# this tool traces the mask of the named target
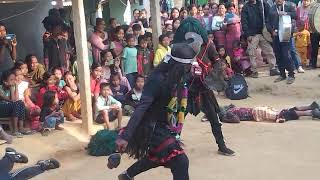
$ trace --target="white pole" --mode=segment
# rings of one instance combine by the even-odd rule
[[[77,61],[79,73],[79,77],[81,100],[81,108],[82,124],[82,128],[86,133],[91,134],[92,125],[93,121],[92,110],[92,105],[90,85],[90,72],[89,68],[87,43],[86,32],[86,26],[84,10],[83,0],[72,0],[72,5],[73,17],[76,48],[77,52]]]

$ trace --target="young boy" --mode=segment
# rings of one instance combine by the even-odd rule
[[[128,87],[124,86],[120,84],[121,79],[119,74],[118,73],[116,74],[112,74],[110,80],[111,78],[111,91],[112,89],[113,96],[115,99],[123,104],[125,103],[125,96],[128,92]]]
[[[137,49],[138,49],[137,58],[138,74],[146,77],[149,75],[153,67],[153,60],[154,56],[152,52],[148,49],[147,42],[147,40],[145,36],[140,36],[138,39],[139,45]]]
[[[167,53],[171,51],[171,48],[169,46],[170,44],[168,35],[164,34],[159,36],[159,45],[157,50],[156,51],[153,64],[154,66],[155,67],[156,67],[161,63],[163,59],[166,55]]]
[[[303,21],[299,21],[298,23],[297,21],[298,32],[294,33],[293,36],[295,38],[296,46],[297,51],[300,56],[301,60],[301,63],[303,67],[306,67],[308,62],[307,63],[308,47],[311,43],[310,38],[310,33],[309,31],[305,29],[305,25]]]
[[[125,111],[130,115],[131,115],[139,103],[141,98],[142,92],[144,85],[145,79],[142,75],[138,75],[136,79],[134,88],[129,91],[126,95],[125,102],[126,105],[124,107]]]
[[[134,36],[132,35],[128,35],[127,38],[127,47],[124,48],[122,58],[122,64],[123,68],[122,69],[124,73],[123,73],[127,78],[129,82],[131,87],[134,85],[134,80],[137,74],[137,49],[135,46]]]
[[[287,121],[294,120],[298,120],[302,116],[310,116],[314,119],[320,119],[320,115],[319,106],[315,101],[311,105],[307,106],[297,106],[289,109],[285,109],[278,111],[271,107],[258,107],[250,108],[236,107],[232,104],[224,107],[220,107],[221,112],[219,116],[222,122],[231,123],[240,123],[240,121],[245,121],[268,122],[272,122],[283,123]]]
[[[135,42],[134,46],[135,44],[135,46],[138,45],[138,39],[141,34],[142,29],[141,25],[137,23],[138,24],[135,24],[132,26],[133,34]]]
[[[97,99],[96,104],[96,122],[100,124],[104,124],[105,129],[110,129],[110,121],[114,121],[114,120],[118,119],[118,129],[122,128],[121,127],[122,115],[121,103],[115,99],[110,95],[111,90],[110,88],[110,84],[106,83],[101,83],[100,86],[100,95]]]
[[[154,53],[153,46],[152,37],[152,33],[151,32],[147,32],[143,35],[146,37],[148,49],[153,53]]]

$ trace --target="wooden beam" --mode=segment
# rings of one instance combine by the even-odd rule
[[[82,128],[86,133],[91,134],[93,120],[92,111],[92,101],[91,97],[90,78],[90,74],[88,58],[88,50],[86,32],[86,26],[84,10],[83,0],[72,0],[72,7],[74,27],[74,32],[76,41],[75,41],[77,53],[77,62],[79,73],[79,77],[81,100],[81,108],[82,124]]]
[[[158,39],[159,37],[162,33],[161,25],[160,12],[160,7],[159,0],[151,0],[150,3],[151,19],[152,37],[153,42],[155,50],[156,48],[157,50],[158,42],[159,44]]]

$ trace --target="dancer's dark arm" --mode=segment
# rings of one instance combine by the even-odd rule
[[[123,140],[129,141],[129,140],[134,132],[135,132],[137,127],[140,123],[143,118],[145,113],[153,103],[154,100],[157,99],[159,92],[160,88],[160,78],[151,78],[147,83],[144,88],[141,98],[140,102],[136,108],[129,121],[125,130],[120,136]]]

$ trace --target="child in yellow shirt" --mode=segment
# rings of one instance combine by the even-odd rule
[[[304,67],[308,66],[307,65],[307,56],[308,46],[310,43],[310,33],[309,31],[305,29],[305,27],[304,23],[299,22],[297,23],[298,31],[297,33],[294,33],[293,37],[295,38],[296,46],[297,51],[300,56],[302,65]]]
[[[169,43],[169,38],[167,34],[162,34],[164,35],[160,35],[159,40],[159,45],[157,50],[156,51],[153,63],[154,67],[156,67],[161,63],[163,59],[166,55],[167,53],[171,51],[171,48],[169,47],[170,41]]]

